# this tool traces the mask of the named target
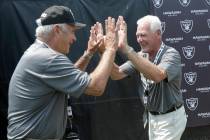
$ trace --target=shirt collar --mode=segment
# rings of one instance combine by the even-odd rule
[[[36,43],[37,42],[49,48],[50,48],[48,44],[38,39],[36,39]]]

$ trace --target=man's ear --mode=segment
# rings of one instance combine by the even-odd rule
[[[161,30],[157,30],[156,33],[157,31],[157,35],[161,36]]]
[[[59,26],[58,25],[54,25],[53,28],[54,33],[59,34],[60,32],[61,31]]]

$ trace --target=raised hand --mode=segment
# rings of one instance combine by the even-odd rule
[[[96,23],[96,36],[98,42],[99,42],[98,46],[99,45],[98,49],[99,53],[103,54],[101,53],[103,53],[105,49],[104,38],[105,37],[103,33],[103,28],[101,23],[97,22]]]
[[[126,47],[128,47],[127,38],[127,25],[122,16],[119,16],[116,24],[116,28],[118,40],[118,46],[120,49],[121,50],[124,52],[126,52],[128,48]]]
[[[105,22],[105,28],[106,34],[104,40],[104,44],[106,49],[112,49],[117,50],[117,43],[116,39],[117,40],[116,32],[115,28],[116,29],[115,23],[115,19],[111,17],[108,17],[107,21],[106,19]]]
[[[96,23],[96,27],[95,28],[97,40],[98,43],[99,41],[99,48],[102,44],[103,45],[104,42],[103,41],[104,36],[103,32],[103,28],[101,23],[97,22]]]
[[[101,23],[98,22],[92,26],[90,32],[90,36],[89,38],[87,51],[91,53],[92,54],[94,54],[100,46],[100,45],[104,44],[102,43],[103,41],[103,29]]]

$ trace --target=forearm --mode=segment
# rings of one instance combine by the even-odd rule
[[[118,80],[122,79],[127,76],[125,73],[120,70],[119,66],[115,63],[113,63],[113,65],[110,76],[112,80]],[[101,57],[103,53],[105,50],[103,50],[103,52],[99,52],[99,56]]]
[[[85,51],[83,55],[78,59],[80,60],[76,60],[78,61],[74,64],[75,67],[83,71],[85,71],[85,70],[89,63],[93,55],[94,54],[92,54],[89,52]]]
[[[130,47],[126,54],[128,58],[133,64],[138,71],[144,74],[145,77],[152,80],[156,82],[158,82],[164,79],[165,79],[166,75],[164,72],[166,72],[160,68],[159,67],[148,60],[137,54],[133,49],[133,48]]]
[[[111,79],[114,80],[118,80],[122,79],[128,75],[126,74],[121,70],[120,69],[118,65],[114,63],[113,66],[111,73]]]
[[[113,65],[113,64],[115,57],[116,50],[112,49],[108,49],[102,54],[101,59],[98,65],[94,71],[90,74],[91,80],[91,81],[86,92],[86,94],[97,96],[99,96],[103,93],[106,86],[106,84],[109,78]]]

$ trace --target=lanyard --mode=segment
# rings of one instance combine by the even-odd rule
[[[155,65],[156,65],[160,57],[161,56],[165,46],[162,42],[161,46],[158,51],[153,62]]]
[[[150,80],[146,79],[145,78],[145,83],[146,85],[143,97],[143,102],[145,106],[145,111],[143,116],[144,124],[144,128],[145,128],[147,123],[148,117],[148,101],[149,91],[150,87],[149,89]],[[158,51],[153,62],[156,66],[159,60],[162,55],[163,51],[165,47],[165,46],[162,42],[161,46]]]
[[[162,55],[163,51],[165,47],[165,46],[162,42],[161,46],[158,51],[153,62],[156,66],[159,60]],[[144,95],[145,94],[144,96],[145,100],[144,98],[144,103],[147,103],[147,97],[149,94],[149,88],[150,80],[146,79],[145,80],[145,85],[146,83],[145,91]]]
[[[162,55],[163,51],[165,47],[165,46],[162,42],[161,46],[158,51],[153,62],[156,66],[159,60]],[[146,79],[146,89],[148,89],[149,85],[148,79]]]

